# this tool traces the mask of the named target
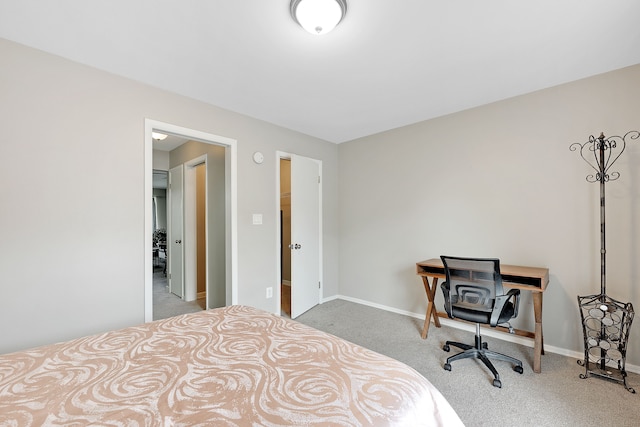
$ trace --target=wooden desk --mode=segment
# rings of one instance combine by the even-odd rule
[[[504,287],[515,288],[532,292],[535,323],[535,332],[515,329],[516,334],[534,339],[534,349],[533,370],[537,373],[541,373],[541,355],[544,354],[542,323],[542,312],[543,294],[549,282],[549,273],[547,268],[528,267],[500,264],[501,275]],[[447,279],[441,259],[435,258],[416,263],[416,274],[421,276],[428,299],[428,303],[425,320],[421,337],[426,339],[432,317],[436,327],[441,327],[439,317],[448,317],[445,312],[438,312],[434,305],[438,279]],[[508,328],[497,327],[497,329],[508,331]],[[428,278],[432,278],[431,283]]]

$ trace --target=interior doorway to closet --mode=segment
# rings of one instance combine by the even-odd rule
[[[291,251],[289,248],[291,244],[291,160],[287,158],[280,158],[280,232],[281,276],[280,293],[281,315],[291,318]]]
[[[322,292],[322,202],[321,194],[322,182],[321,176],[322,166],[321,161],[297,155],[277,152],[277,177],[279,197],[278,212],[280,219],[277,227],[280,250],[278,254],[279,261],[277,294],[278,310],[281,315],[294,318],[320,303]]]

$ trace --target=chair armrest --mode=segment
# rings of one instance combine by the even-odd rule
[[[493,327],[497,326],[499,319],[506,304],[509,300],[513,299],[514,310],[514,314],[511,318],[517,317],[519,304],[520,293],[520,289],[510,289],[508,293],[504,295],[496,296],[495,302],[490,321],[490,326]]]
[[[519,306],[520,293],[520,289],[510,289],[510,291],[506,295],[510,298],[514,297],[514,303],[513,301],[514,307],[514,313],[512,317],[512,318],[516,318],[518,314]]]
[[[445,281],[441,283],[441,289],[443,293],[444,299],[445,308],[447,312],[448,313],[452,313],[452,306],[450,298],[450,286],[448,281]]]

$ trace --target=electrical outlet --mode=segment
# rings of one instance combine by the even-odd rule
[[[268,287],[267,289],[266,287],[266,298],[272,298],[273,296],[273,289],[272,287]]]

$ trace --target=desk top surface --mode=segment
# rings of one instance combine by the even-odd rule
[[[501,275],[506,285],[513,287],[522,287],[526,289],[531,289],[531,285],[519,286],[518,281],[519,278],[537,280],[539,285],[532,285],[544,292],[549,281],[549,268],[511,265],[501,263],[500,266]],[[441,258],[434,258],[416,263],[417,275],[439,277],[444,278],[444,267]],[[516,283],[516,286],[511,285]]]

